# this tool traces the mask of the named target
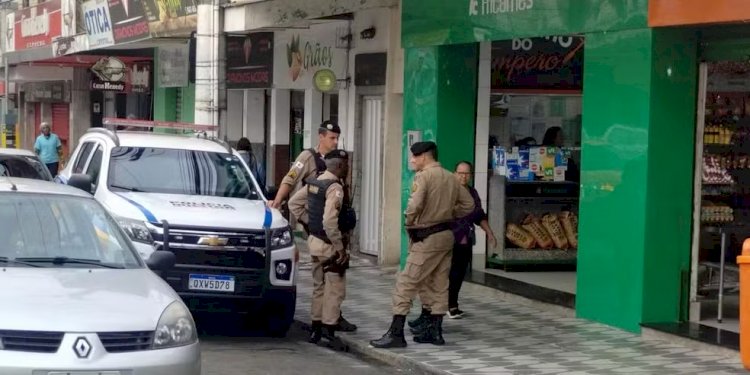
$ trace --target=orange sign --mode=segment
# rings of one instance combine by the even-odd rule
[[[716,23],[726,23],[750,20],[750,7],[747,0],[649,0],[649,26],[652,27],[705,24]]]

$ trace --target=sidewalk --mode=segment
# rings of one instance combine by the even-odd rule
[[[559,313],[507,302],[496,298],[491,290],[472,285],[462,290],[461,306],[468,314],[461,320],[445,319],[444,326],[446,345],[442,347],[414,343],[407,326],[408,347],[404,349],[382,350],[369,347],[369,340],[378,338],[388,329],[391,319],[391,292],[395,282],[395,268],[380,269],[367,259],[357,257],[347,275],[347,298],[342,309],[347,320],[359,326],[357,333],[339,335],[355,352],[400,366],[436,374],[633,374],[745,374],[739,360],[666,342],[646,340],[639,336],[603,325],[560,315]],[[309,267],[304,266],[308,259],[306,245],[300,247],[303,262],[299,276],[296,320],[309,325],[309,310],[312,285]],[[408,319],[414,319],[420,311],[416,305]]]

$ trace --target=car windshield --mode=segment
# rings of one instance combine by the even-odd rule
[[[47,167],[40,162],[37,158],[31,156],[15,155],[0,155],[0,176],[6,176],[51,181],[52,177]]]
[[[252,178],[238,157],[228,153],[143,147],[115,147],[111,153],[108,183],[111,190],[120,191],[189,195],[214,196],[238,198],[262,199],[252,183]]]
[[[112,218],[99,203],[89,198],[44,194],[30,194],[14,192],[0,193],[0,267],[26,267],[32,265],[42,267],[62,267],[141,268],[142,264],[132,245]]]

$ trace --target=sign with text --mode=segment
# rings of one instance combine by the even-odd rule
[[[189,51],[189,44],[184,45],[162,46],[158,47],[158,65],[159,63],[157,78],[158,76],[158,87],[184,87],[188,86],[190,66]]]
[[[123,43],[137,41],[150,38],[149,27],[149,23],[143,8],[141,0],[108,0],[109,10],[115,43]]]
[[[51,46],[54,39],[61,36],[62,28],[61,0],[50,0],[34,6],[18,10],[13,17],[8,17],[9,22],[12,18],[14,25],[12,33],[14,37],[14,48],[8,50],[21,50],[40,47]]]
[[[89,46],[92,49],[109,46],[113,45],[115,41],[112,26],[109,10],[109,6],[107,0],[90,0],[83,3],[82,8],[85,26],[88,38]]]
[[[344,79],[346,75],[346,48],[337,48],[337,41],[348,33],[348,25],[344,22],[328,22],[330,23],[312,25],[308,31],[288,30],[275,32],[274,65],[274,87],[285,89],[302,89],[313,88],[313,77],[318,70],[329,69],[333,71],[338,79]]]
[[[186,37],[197,28],[197,7],[200,0],[146,0],[141,3],[149,23],[149,29],[152,37]]]
[[[274,63],[274,32],[269,32],[251,33],[246,36],[231,36],[226,38],[226,57],[227,61],[226,76],[227,88],[232,89],[259,88],[270,88],[272,84]]]
[[[527,38],[496,42],[492,43],[492,66],[491,85],[492,89],[557,90],[581,90],[583,79],[583,62],[584,38],[577,36],[552,36],[541,38]]]
[[[138,62],[140,63],[134,63],[129,69],[130,73],[129,80],[131,92],[141,93],[145,93],[150,91],[151,74],[151,67],[150,63]]]

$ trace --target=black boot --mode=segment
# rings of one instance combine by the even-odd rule
[[[418,343],[429,343],[435,345],[444,345],[445,341],[442,335],[442,327],[443,315],[432,315],[430,319],[430,323],[425,330],[414,336],[414,341]]]
[[[311,331],[310,336],[308,342],[313,343],[317,343],[321,340],[322,336],[322,322],[320,321],[313,321],[311,327]]]
[[[404,336],[405,315],[394,315],[393,318],[392,323],[388,331],[379,339],[370,341],[370,345],[376,348],[402,348],[407,346]]]
[[[336,325],[325,325],[324,323],[322,331],[323,344],[326,346],[335,350],[343,351],[347,351],[347,347],[335,334],[337,327]]]
[[[428,321],[431,314],[430,310],[426,309],[427,308],[422,308],[421,314],[416,319],[408,321],[408,324],[410,328],[416,328],[423,325]]]
[[[357,330],[357,326],[349,322],[345,319],[344,319],[343,315],[340,315],[340,317],[337,326],[336,324],[336,329],[342,332],[354,332]]]

